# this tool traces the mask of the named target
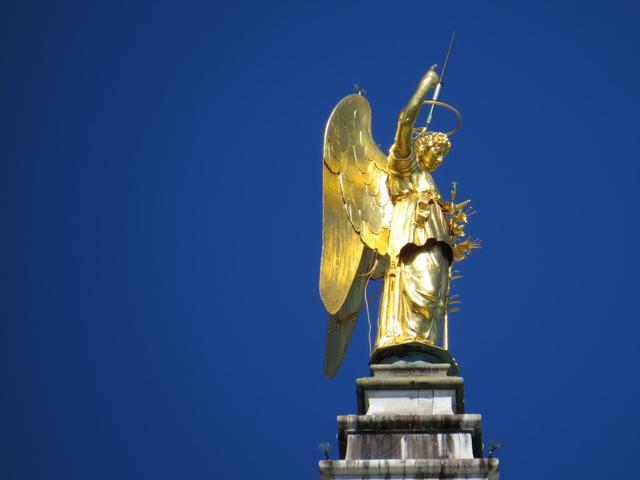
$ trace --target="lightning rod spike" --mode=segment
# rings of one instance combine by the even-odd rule
[[[440,76],[440,81],[435,87],[432,99],[433,101],[437,101],[440,95],[442,87],[443,87],[446,70],[452,49],[455,41],[456,31],[454,31],[452,35],[448,49]],[[432,120],[435,104],[431,104],[431,106],[427,118],[425,126],[425,131],[428,131],[430,125]]]

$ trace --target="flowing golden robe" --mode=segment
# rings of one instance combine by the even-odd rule
[[[388,188],[394,204],[389,237],[389,266],[387,270],[381,302],[376,349],[414,342],[435,345],[438,334],[438,325],[444,315],[449,284],[449,268],[452,256],[447,226],[439,203],[440,197],[432,177],[423,164],[417,162],[413,150],[409,158],[399,159],[391,153],[388,159],[389,174]]]

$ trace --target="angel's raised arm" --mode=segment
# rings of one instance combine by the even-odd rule
[[[436,65],[434,65],[423,77],[417,89],[405,107],[400,113],[394,143],[391,149],[392,154],[398,159],[403,159],[410,156],[412,147],[412,130],[428,91],[439,83],[439,77],[435,71]]]

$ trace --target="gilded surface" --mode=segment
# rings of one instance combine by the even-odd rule
[[[440,81],[433,67],[423,78],[408,104],[400,113],[394,143],[387,156],[379,149],[371,134],[371,108],[365,97],[359,94],[347,96],[336,106],[327,123],[324,142],[323,205],[323,241],[320,281],[320,294],[329,315],[329,322],[324,367],[325,374],[331,378],[337,371],[345,354],[369,279],[384,277],[376,344],[377,350],[413,342],[429,345],[436,345],[439,327],[447,308],[451,264],[454,258],[461,259],[474,244],[455,241],[464,235],[463,227],[466,220],[463,204],[442,201],[431,174],[441,163],[452,146],[444,133],[424,133],[413,140],[413,127],[428,91]]]

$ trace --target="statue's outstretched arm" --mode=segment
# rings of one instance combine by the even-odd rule
[[[422,79],[417,89],[405,107],[400,113],[394,143],[391,149],[392,155],[399,159],[406,158],[411,154],[412,144],[412,130],[428,91],[439,83],[439,77],[435,71],[436,65],[434,65],[425,75]]]

